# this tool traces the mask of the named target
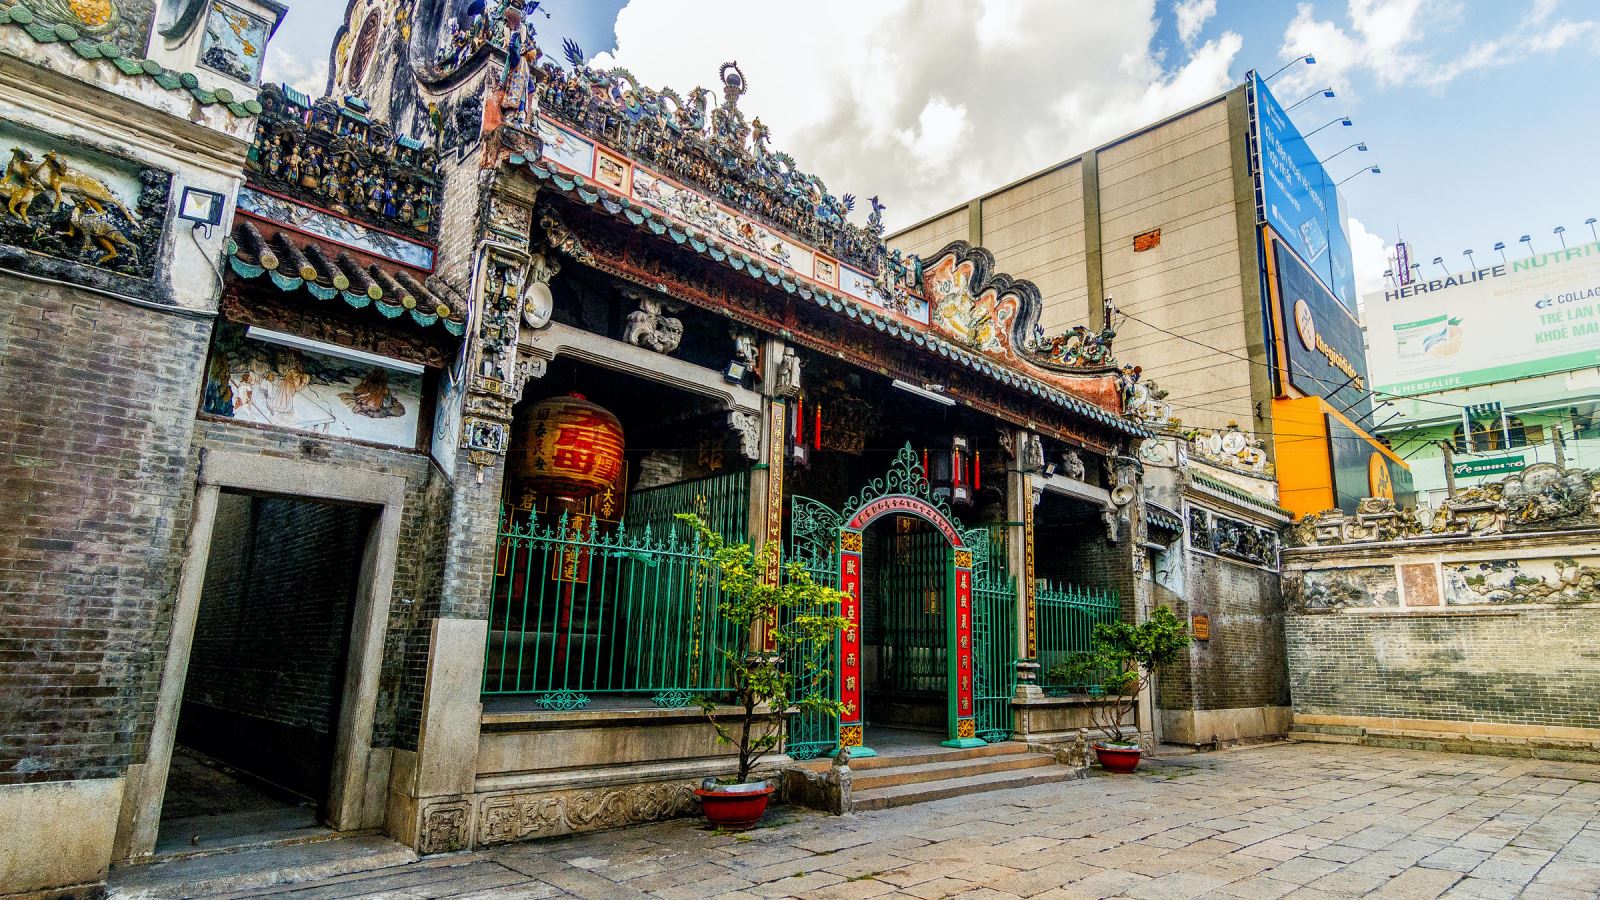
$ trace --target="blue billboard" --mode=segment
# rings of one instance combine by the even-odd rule
[[[1285,241],[1349,311],[1358,307],[1351,250],[1336,184],[1289,116],[1262,81],[1252,76],[1255,118],[1258,219],[1267,224]]]

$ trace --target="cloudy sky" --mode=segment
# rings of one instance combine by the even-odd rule
[[[891,228],[906,225],[1223,91],[1253,69],[1266,73],[1304,53],[1316,54],[1316,66],[1296,65],[1271,82],[1284,105],[1329,86],[1337,98],[1310,100],[1292,113],[1304,132],[1346,115],[1354,127],[1330,126],[1311,139],[1325,159],[1358,140],[1370,151],[1348,150],[1328,165],[1337,178],[1375,164],[1383,174],[1364,174],[1344,186],[1362,291],[1380,283],[1386,246],[1402,235],[1423,264],[1438,256],[1458,272],[1469,248],[1483,264],[1498,240],[1525,254],[1517,239],[1530,233],[1535,250],[1557,249],[1553,227],[1565,224],[1569,241],[1590,239],[1589,216],[1600,216],[1600,175],[1584,149],[1600,141],[1592,89],[1600,73],[1600,3],[1584,0],[1104,0],[812,0],[802,4],[754,0],[545,0],[554,18],[539,21],[541,43],[552,49],[571,35],[599,65],[624,65],[646,83],[680,89],[715,84],[718,64],[737,59],[751,86],[740,106],[772,128],[774,148],[787,150],[838,193],[882,196]],[[289,0],[290,13],[270,49],[268,76],[321,94],[329,41],[344,12],[340,0]]]

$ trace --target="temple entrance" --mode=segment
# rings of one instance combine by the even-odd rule
[[[860,626],[844,635],[826,666],[837,673],[837,695],[845,710],[839,719],[806,716],[791,725],[787,752],[801,759],[841,746],[850,747],[854,756],[875,756],[868,742],[869,723],[923,731],[946,747],[973,747],[1010,736],[1010,693],[1015,660],[1014,583],[998,571],[987,528],[962,529],[941,499],[933,495],[916,453],[908,445],[898,453],[888,473],[847,502],[842,514],[806,497],[791,498],[790,558],[801,560],[819,581],[836,587],[846,595],[842,614]]]
[[[864,533],[861,630],[862,660],[862,715],[869,744],[875,729],[888,727],[927,734],[933,742],[944,738],[949,697],[947,671],[947,597],[951,547],[933,526],[916,516],[894,516],[879,520]]]

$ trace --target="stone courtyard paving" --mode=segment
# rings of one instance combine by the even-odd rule
[[[295,900],[354,897],[815,898],[1295,898],[1353,897],[1592,898],[1600,895],[1600,766],[1344,746],[1281,744],[1171,759],[1133,776],[1114,776],[993,793],[841,818],[783,809],[768,814],[769,826],[741,835],[715,833],[692,820],[499,848],[280,890],[274,895]]]

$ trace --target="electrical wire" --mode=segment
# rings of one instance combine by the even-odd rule
[[[1210,351],[1271,370],[1275,369],[1275,366],[1227,351],[1153,324],[1118,308],[1117,312],[1125,319],[1131,319],[1150,328],[1196,345]],[[1422,397],[1409,397],[1371,389],[1362,392],[1373,397],[1383,397],[1387,399],[1404,400],[1447,407],[1459,411],[1466,409],[1465,405],[1445,402]],[[1309,379],[1320,383],[1325,386],[1342,387],[1333,382],[1313,375],[1302,368],[1298,372]]]

